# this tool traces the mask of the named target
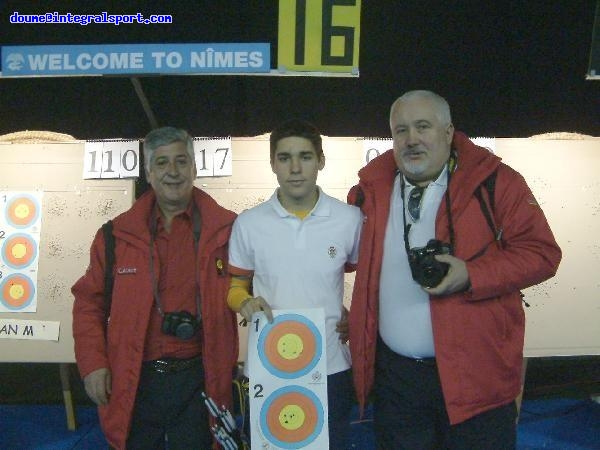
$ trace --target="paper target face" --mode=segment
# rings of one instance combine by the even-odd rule
[[[260,416],[261,427],[267,439],[279,447],[286,449],[295,449],[304,448],[314,441],[321,432],[324,424],[324,413],[322,404],[315,394],[309,390],[300,386],[289,386],[278,389],[271,394],[264,403],[261,409]]]
[[[30,265],[35,259],[37,255],[37,245],[33,238],[29,235],[20,233],[7,237],[2,245],[2,255],[3,259],[8,266],[14,269],[23,269]]]
[[[269,372],[278,377],[288,379],[298,378],[310,372],[321,358],[323,343],[321,334],[311,321],[298,314],[284,314],[275,318],[272,324],[266,325],[261,331],[258,342],[258,355],[263,365]]]
[[[21,194],[13,197],[8,201],[5,212],[6,219],[7,223],[16,228],[25,228],[34,225],[37,221],[40,215],[40,203],[34,196],[26,194]]]
[[[36,291],[41,229],[42,202],[43,192],[22,192],[0,191],[0,281],[1,285],[0,312],[37,312],[37,296]]]
[[[252,450],[303,449],[321,450],[329,447],[328,425],[326,348],[324,312],[322,308],[297,310],[273,310],[274,321],[269,324],[263,312],[255,314],[249,332],[248,361],[250,384],[250,422]]]
[[[1,294],[0,301],[8,310],[17,311],[24,309],[30,304],[34,297],[35,291],[35,287],[31,279],[24,275],[18,274],[13,274],[4,278],[0,286],[0,290]]]

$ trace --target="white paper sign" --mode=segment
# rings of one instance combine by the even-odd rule
[[[139,153],[140,143],[138,140],[117,140],[113,141],[85,142],[84,155],[83,179],[106,179],[131,178],[139,176],[140,152]]]
[[[392,139],[385,138],[364,138],[363,141],[363,165],[365,165],[373,159],[393,147],[393,143]]]
[[[197,177],[232,176],[232,160],[231,137],[222,138],[198,138],[194,139],[194,148],[197,172]]]
[[[250,425],[253,450],[264,449],[308,449],[321,450],[329,447],[327,392],[327,378],[324,312],[322,308],[295,310],[274,310],[274,322],[269,324],[262,312],[255,314],[249,328],[248,362],[249,366]]]
[[[59,339],[60,322],[56,321],[19,320],[9,319],[0,319],[0,339],[18,339],[33,340],[58,341]]]
[[[491,153],[495,153],[496,147],[495,142],[495,138],[481,137],[474,137],[469,139],[477,145],[488,149]]]

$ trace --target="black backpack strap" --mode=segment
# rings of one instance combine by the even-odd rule
[[[502,229],[497,229],[494,221],[495,207],[495,187],[497,171],[495,170],[479,185],[475,192],[475,195],[479,201],[482,212],[496,240],[501,240],[502,234]],[[486,190],[489,204],[489,208],[483,197],[482,190],[482,185]]]
[[[361,208],[365,200],[364,190],[358,185],[356,186],[355,187],[355,197],[354,206]]]
[[[484,180],[483,184],[486,189],[488,193],[488,197],[491,210],[493,215],[495,212],[495,194],[494,196],[497,173],[497,168]]]
[[[112,219],[103,224],[102,227],[105,245],[105,261],[104,284],[104,295],[105,309],[106,323],[108,322],[112,300],[112,294],[114,282],[113,270],[115,257],[114,252],[115,243],[113,233],[113,226]]]

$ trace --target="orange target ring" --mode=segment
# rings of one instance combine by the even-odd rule
[[[274,392],[264,405],[265,409],[261,413],[261,421],[267,436],[276,444],[285,448],[301,448],[309,444],[321,433],[324,422],[323,410],[317,397],[310,391],[299,386],[290,386]]]
[[[1,290],[2,294],[2,302],[10,309],[21,309],[29,304],[32,299],[35,290],[32,282],[28,277],[18,274],[8,276],[3,282]]]
[[[286,321],[273,326],[265,340],[264,347],[264,354],[272,365],[278,370],[288,373],[297,372],[303,369],[313,361],[315,355],[317,343],[313,332],[306,324],[296,321]]]
[[[31,224],[37,220],[39,213],[39,209],[37,203],[33,198],[26,196],[22,196],[14,198],[10,201],[7,207],[7,219],[12,225],[18,228],[22,228]]]
[[[19,269],[26,267],[33,261],[36,255],[37,251],[36,245],[32,238],[24,234],[19,234],[8,237],[3,246],[2,253],[5,262],[12,268]]]

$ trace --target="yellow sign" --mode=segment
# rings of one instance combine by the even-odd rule
[[[358,76],[359,63],[360,19],[361,0],[279,0],[278,56],[277,67],[279,71],[324,72],[351,73]]]

